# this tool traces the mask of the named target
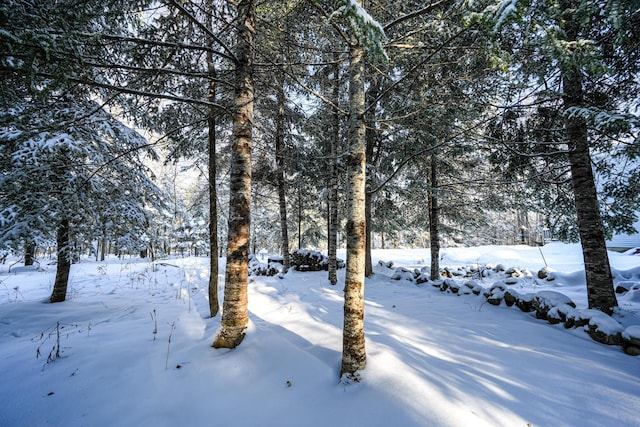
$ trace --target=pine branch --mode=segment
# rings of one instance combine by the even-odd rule
[[[217,108],[231,114],[231,112],[223,105],[205,100],[174,95],[150,92],[142,90],[129,88],[106,83],[99,82],[85,78],[69,76],[65,79],[74,83],[111,90],[124,94],[153,98],[158,99],[162,99],[190,104],[210,106]],[[57,78],[53,74],[41,72],[34,73],[42,78],[53,79]],[[0,71],[14,71],[16,70],[0,67]]]
[[[238,59],[232,50],[214,33],[201,22],[189,11],[181,4],[174,0],[169,0],[167,1],[182,13],[193,23],[219,44],[227,54],[217,52],[218,54],[226,59],[230,60],[234,65],[238,65]]]
[[[113,41],[133,43],[148,46],[170,47],[180,49],[212,52],[213,53],[225,57],[223,53],[219,52],[208,46],[204,45],[191,44],[187,43],[166,41],[135,37],[115,35],[111,34],[101,33],[98,38]],[[91,33],[76,33],[80,36],[90,38],[96,38],[96,35]],[[64,35],[60,32],[49,32],[51,34]]]
[[[436,8],[451,1],[452,0],[442,0],[432,3],[427,6],[423,8],[407,14],[402,16],[387,24],[383,27],[385,32],[389,29],[403,22],[413,18],[430,12]]]

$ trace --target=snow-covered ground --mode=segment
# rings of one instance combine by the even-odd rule
[[[0,266],[0,426],[428,426],[640,426],[640,358],[625,355],[620,347],[595,343],[581,328],[568,329],[542,321],[513,307],[490,306],[482,296],[448,294],[426,284],[389,280],[392,271],[379,265],[366,287],[366,328],[368,363],[360,383],[342,384],[338,380],[342,338],[342,287],[328,285],[325,272],[291,272],[282,279],[258,277],[249,286],[250,324],[244,341],[236,350],[215,350],[210,348],[221,318],[209,318],[207,298],[208,262],[206,258],[169,259],[153,265],[142,259],[110,260],[100,263],[87,260],[73,266],[68,302],[48,305],[56,266],[42,264],[43,271],[17,266],[7,273],[11,260]],[[556,272],[553,282],[525,278],[515,285],[522,292],[549,289],[567,294],[581,308],[587,307],[580,246],[554,243],[540,249],[522,246],[444,249],[441,264],[452,268],[491,264],[530,270],[534,274],[546,264]],[[419,268],[429,265],[429,250],[374,250],[374,260],[393,261],[396,266]],[[617,281],[640,283],[640,256],[609,253]],[[640,294],[618,295],[625,324],[640,324]],[[488,288],[494,279],[488,277],[479,284]]]

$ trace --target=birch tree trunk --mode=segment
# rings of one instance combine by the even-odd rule
[[[364,51],[360,42],[350,46],[349,93],[349,148],[347,158],[348,177],[347,192],[347,250],[346,273],[344,293],[344,318],[341,375],[352,374],[365,368],[366,362],[364,327],[364,303],[366,235],[365,208],[366,161],[365,150],[365,138],[366,128],[364,118],[365,97],[364,84]]]
[[[67,219],[63,219],[60,223],[57,232],[57,264],[56,275],[52,294],[49,301],[52,303],[65,301],[67,291],[69,276],[71,265],[71,252],[69,237],[69,222]]]
[[[229,208],[227,257],[223,308],[221,326],[217,337],[213,343],[213,348],[236,348],[245,336],[245,330],[248,323],[248,301],[247,294],[250,215],[252,129],[254,93],[252,72],[254,51],[255,13],[256,6],[254,0],[240,0],[237,6],[237,16],[238,34],[235,77],[236,83],[233,125],[233,137],[230,180],[230,204]]]

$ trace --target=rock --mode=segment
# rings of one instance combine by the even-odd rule
[[[521,311],[526,312],[530,312],[534,310],[532,303],[534,295],[535,294],[519,294],[515,304]]]
[[[633,289],[637,282],[631,281],[621,281],[617,283],[615,290],[616,293],[620,294],[625,293]]]
[[[467,275],[466,274],[466,271],[460,268],[457,268],[459,269],[450,272],[452,277],[454,276],[458,277]]]
[[[392,269],[394,265],[395,264],[391,261],[386,261],[379,260],[377,264],[383,267],[387,267],[385,268]]]
[[[483,293],[489,304],[498,306],[502,302],[505,293],[507,289],[504,283],[500,282],[496,282],[495,284],[491,286],[488,290]]]
[[[398,267],[395,271],[393,275],[391,277],[392,280],[401,280],[414,281],[415,278],[414,273],[406,268],[402,267]]]
[[[537,276],[540,279],[546,279],[553,270],[550,268],[546,266],[545,266],[538,271]]]
[[[628,327],[623,331],[622,336],[625,341],[629,342],[629,344],[640,348],[640,325],[634,325]]]
[[[460,286],[455,280],[449,279],[445,279],[441,288],[443,291],[448,289],[451,292],[456,294],[459,292]],[[447,287],[445,288],[443,290],[443,287]]]
[[[640,347],[635,346],[631,345],[629,345],[624,348],[626,354],[633,356],[639,356],[640,354]]]
[[[557,324],[562,322],[566,325],[567,318],[570,317],[576,311],[575,308],[567,304],[562,304],[551,308],[547,313],[547,320],[552,324]]]
[[[428,282],[430,280],[429,277],[430,277],[429,274],[427,274],[423,272],[424,273],[420,273],[415,279],[416,284],[420,284]]]
[[[565,304],[575,308],[576,306],[571,299],[562,293],[551,291],[540,291],[535,294],[532,300],[532,307],[536,312],[536,318],[547,320],[548,318],[548,313],[551,308]]]
[[[481,294],[483,289],[477,282],[473,281],[469,281],[464,284],[464,288],[465,287],[471,290],[471,292],[475,295],[479,295]]]
[[[585,309],[587,310],[576,310],[572,313],[567,315],[565,322],[565,328],[577,327],[587,326],[592,315],[591,313],[596,310]]]
[[[504,294],[504,298],[505,304],[509,307],[513,306],[516,302],[520,296],[518,292],[512,289],[508,289]]]
[[[505,274],[512,277],[518,277],[522,276],[522,274],[520,270],[516,268],[512,267],[505,271]]]
[[[589,323],[585,328],[586,332],[590,335],[592,339],[598,342],[609,345],[621,345],[623,341],[622,338],[623,327],[616,320],[604,313],[599,312],[599,314],[595,314],[590,318]]]
[[[623,345],[625,353],[632,356],[636,356],[640,355],[640,325],[635,325],[626,328],[621,335],[623,341]]]

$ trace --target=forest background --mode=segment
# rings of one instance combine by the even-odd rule
[[[330,283],[336,284],[336,247],[346,245],[344,350],[341,373],[353,374],[366,365],[362,319],[364,276],[372,274],[371,247],[430,246],[432,280],[438,280],[440,245],[496,243],[544,243],[545,239],[581,240],[585,265],[589,307],[610,313],[616,302],[604,239],[613,232],[631,232],[637,213],[640,185],[638,126],[639,7],[637,1],[397,1],[120,1],[6,1],[0,5],[0,67],[2,91],[0,122],[0,245],[10,251],[24,253],[26,263],[50,246],[59,260],[51,302],[65,301],[70,265],[79,252],[91,251],[99,258],[112,251],[156,258],[175,252],[226,254],[225,293],[221,330],[213,346],[237,347],[247,326],[246,293],[249,252],[280,252],[285,274],[293,248],[318,248],[328,251]],[[217,256],[210,256],[210,315],[218,314]],[[200,177],[188,194],[178,194],[179,169],[189,169]],[[156,174],[149,160],[162,160],[168,173]]]

